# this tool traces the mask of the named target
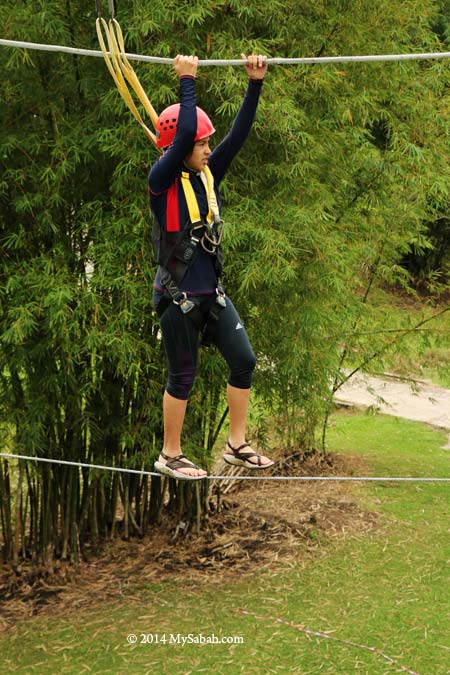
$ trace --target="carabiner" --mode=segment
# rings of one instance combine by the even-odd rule
[[[201,240],[201,244],[205,251],[209,253],[215,253],[216,249],[221,244],[223,236],[224,228],[224,222],[222,218],[218,223],[213,223],[219,226],[217,230],[217,236],[214,232],[211,225],[209,228],[204,234]],[[211,246],[211,249],[208,247]]]

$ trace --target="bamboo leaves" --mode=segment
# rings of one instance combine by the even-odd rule
[[[273,67],[267,76],[254,129],[221,186],[226,221],[225,262],[227,292],[235,300],[259,358],[254,387],[270,418],[279,419],[277,445],[315,449],[330,403],[330,381],[339,384],[342,367],[362,364],[389,344],[367,299],[378,284],[409,286],[412,269],[402,264],[411,251],[437,255],[433,270],[445,269],[448,232],[449,155],[448,70],[443,64],[423,63]],[[153,263],[145,177],[157,155],[123,107],[101,60],[1,50],[0,147],[0,430],[12,447],[61,459],[149,468],[161,445],[161,397],[165,383],[164,357],[152,304]],[[121,4],[119,18],[129,50],[169,56],[182,52],[230,58],[248,50],[284,56],[421,51],[438,47],[437,40],[447,40],[448,22],[439,2],[411,0],[407,13],[398,2],[276,2],[256,7],[240,1],[186,4],[156,0]],[[195,522],[208,498],[170,484],[168,497],[161,482],[133,476],[126,480],[68,468],[14,467],[0,461],[0,517],[6,559],[30,556],[37,561],[57,557],[79,559],[87,541],[101,541],[116,534],[137,535],[171,512],[182,520]],[[80,6],[60,0],[37,5],[27,0],[9,5],[4,37],[96,47],[94,16]],[[203,353],[186,424],[186,448],[195,460],[208,460],[227,414],[223,396],[227,373],[218,355]],[[228,130],[247,84],[244,69],[202,69],[197,79],[198,103],[213,117],[219,141]],[[158,111],[177,99],[177,85],[168,67],[139,66],[139,79]],[[448,288],[441,276],[434,287]]]

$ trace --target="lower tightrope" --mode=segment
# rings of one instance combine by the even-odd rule
[[[242,480],[291,481],[327,481],[342,482],[346,481],[351,482],[399,482],[422,483],[450,483],[450,477],[415,477],[369,476],[279,476],[266,475],[264,476],[220,475],[208,475],[200,480]],[[0,453],[0,457],[8,459],[16,459],[47,463],[58,464],[81,468],[85,468],[141,475],[163,477],[160,473],[139,469],[133,469],[122,467],[117,467],[49,458],[8,453]]]

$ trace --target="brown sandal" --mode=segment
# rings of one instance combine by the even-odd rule
[[[223,459],[228,463],[232,465],[246,467],[246,468],[259,470],[271,467],[276,463],[272,460],[266,464],[262,464],[260,454],[253,451],[247,452],[242,452],[242,449],[251,445],[249,443],[245,443],[236,448],[232,447],[228,439],[227,446],[231,449],[232,453],[227,453],[223,454]],[[257,457],[257,463],[253,461],[250,461],[250,457]]]
[[[174,457],[168,457],[162,450],[160,454],[167,462],[164,464],[158,461],[155,462],[154,467],[156,471],[162,474],[167,475],[173,478],[184,480],[199,480],[204,479],[207,475],[201,476],[189,475],[176,470],[182,468],[190,468],[199,469],[201,468],[189,461],[184,454],[180,454]]]

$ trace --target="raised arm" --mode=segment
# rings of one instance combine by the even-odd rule
[[[240,54],[249,79],[248,85],[243,102],[227,135],[211,154],[208,163],[217,184],[221,181],[233,159],[244,143],[250,131],[254,121],[261,91],[263,79],[267,72],[266,57],[261,55],[252,55],[248,57],[244,54]]]
[[[195,91],[195,80],[198,64],[198,58],[194,56],[186,56],[178,55],[174,60],[174,68],[180,78],[180,110],[175,138],[163,155],[153,166],[149,175],[149,186],[152,193],[157,194],[169,188],[185,157],[192,149],[197,129],[196,98]]]

